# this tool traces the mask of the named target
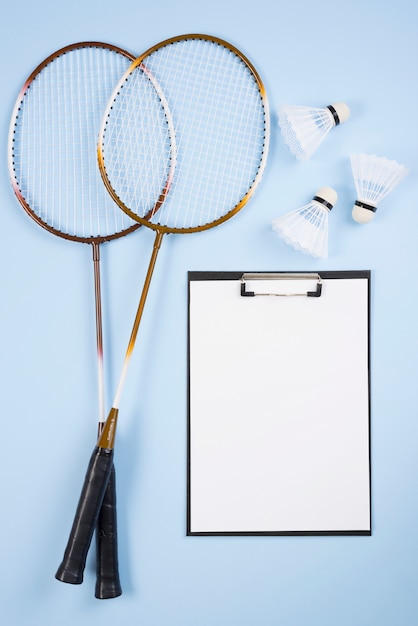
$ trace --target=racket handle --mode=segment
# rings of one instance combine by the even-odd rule
[[[95,597],[99,599],[105,599],[119,597],[122,593],[122,589],[120,584],[118,566],[117,522],[116,495],[116,479],[114,465],[112,465],[111,471],[97,523],[96,532],[96,580]]]
[[[57,579],[63,582],[74,584],[82,584],[83,576],[87,555],[102,503],[113,464],[113,458],[114,450],[96,446],[91,456],[70,534],[62,561],[55,575]]]

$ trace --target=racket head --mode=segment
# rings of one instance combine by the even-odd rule
[[[237,213],[249,200],[261,179],[267,160],[270,132],[269,107],[265,88],[258,73],[248,59],[230,43],[211,35],[191,34],[170,38],[152,47],[134,61],[119,81],[106,107],[99,135],[98,148],[99,170],[111,197],[129,217],[141,224],[163,233],[188,233],[202,231],[222,223]],[[163,94],[160,105],[163,112],[154,128],[144,123],[142,97],[147,74],[151,75]],[[166,143],[160,139],[165,127]],[[159,145],[158,151],[149,147]],[[149,196],[150,186],[154,192]]]
[[[8,141],[8,164],[10,180],[17,199],[31,218],[46,230],[65,239],[87,243],[100,243],[120,237],[137,229],[139,224],[123,214],[105,190],[97,165],[96,146],[103,111],[116,83],[135,57],[126,51],[114,45],[95,41],[75,43],[64,47],[49,56],[37,66],[24,83],[17,98],[10,121]]]

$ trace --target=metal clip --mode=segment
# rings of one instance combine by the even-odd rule
[[[317,273],[293,273],[244,273],[241,277],[241,296],[246,297],[263,296],[284,297],[295,296],[316,297],[320,297],[322,292],[322,281],[320,275]],[[288,293],[268,293],[249,291],[246,290],[246,280],[317,280],[316,291],[311,291]]]

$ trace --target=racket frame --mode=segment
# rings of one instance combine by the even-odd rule
[[[8,163],[9,175],[12,187],[17,198],[20,203],[29,216],[39,225],[54,234],[68,240],[82,242],[80,243],[100,244],[123,236],[138,229],[139,223],[134,223],[129,227],[116,233],[101,236],[87,237],[66,233],[45,222],[30,206],[21,192],[15,173],[13,152],[14,136],[16,123],[22,103],[32,83],[40,73],[44,69],[58,58],[65,54],[77,49],[88,48],[103,48],[122,55],[130,61],[135,61],[135,56],[122,49],[113,45],[95,41],[87,41],[68,45],[58,50],[49,56],[37,66],[25,81],[19,93],[13,109],[9,130],[8,139]]]
[[[98,161],[100,172],[106,188],[113,199],[124,212],[132,219],[138,223],[161,233],[191,233],[203,231],[223,223],[239,212],[252,196],[264,172],[267,160],[268,149],[270,138],[270,121],[269,108],[266,90],[259,74],[254,66],[244,54],[230,43],[214,36],[201,34],[184,34],[167,39],[151,47],[134,61],[121,78],[114,90],[103,116],[98,138]],[[126,205],[115,191],[107,174],[103,149],[103,143],[107,122],[110,112],[123,84],[132,73],[139,67],[146,68],[146,58],[160,49],[170,45],[192,39],[198,39],[214,43],[224,47],[234,54],[245,64],[252,74],[257,84],[265,112],[265,144],[266,148],[263,153],[257,173],[250,188],[237,204],[229,211],[220,217],[206,224],[188,227],[175,227],[149,221],[149,216],[152,211],[144,217],[139,216]],[[159,200],[160,205],[164,199],[163,195],[168,193],[163,190],[162,195]]]

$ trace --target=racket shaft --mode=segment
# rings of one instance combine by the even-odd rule
[[[92,453],[86,474],[70,534],[62,561],[55,576],[60,581],[73,584],[82,584],[83,576],[87,555],[96,525],[113,464],[114,449],[107,449],[96,446]]]
[[[119,597],[122,593],[119,576],[118,565],[117,528],[116,489],[116,479],[114,465],[112,465],[109,479],[102,504],[99,515],[96,530],[96,582],[95,597],[99,599],[105,599]]]
[[[164,234],[165,233],[157,231],[155,237],[153,249],[150,260],[144,284],[137,310],[128,345],[126,352],[122,370],[111,413],[110,414],[106,423],[113,418],[112,411],[118,410],[120,401],[126,378],[127,371],[135,345],[142,317],[154,270]]]
[[[100,246],[95,241],[92,245],[93,255],[94,284],[95,304],[96,332],[97,371],[98,391],[99,415],[99,432],[101,426],[105,420],[105,402],[104,379],[103,350],[102,308],[101,299],[100,257]]]
[[[96,529],[96,587],[95,596],[100,599],[116,597],[122,595],[118,569],[117,515],[116,502],[116,482],[114,465],[112,465],[111,472],[104,496],[102,507],[99,514]],[[101,301],[100,258],[100,248],[98,243],[92,243],[95,295],[96,329],[98,376],[99,411],[100,420],[98,427],[98,438],[103,430],[105,419],[105,408],[103,352],[102,310]]]

